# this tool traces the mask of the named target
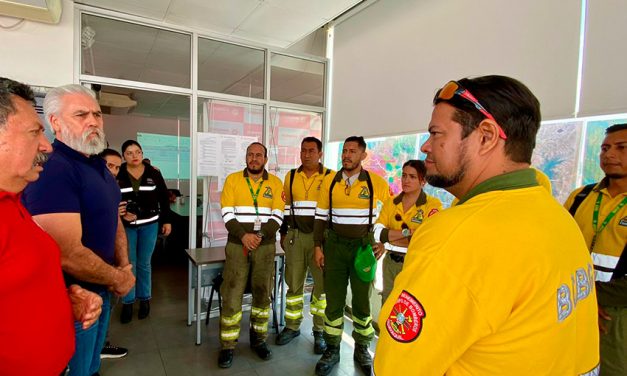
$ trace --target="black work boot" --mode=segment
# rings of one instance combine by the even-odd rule
[[[150,301],[148,300],[143,300],[145,301],[140,301],[139,313],[138,314],[138,319],[144,319],[148,317],[150,312]]]
[[[234,351],[233,349],[222,349],[219,354],[218,362],[218,366],[221,368],[230,368],[232,364]]]
[[[128,323],[132,321],[133,309],[133,304],[123,304],[120,319],[121,323],[124,324]]]
[[[293,330],[286,327],[283,330],[276,338],[276,344],[279,345],[283,345],[287,344],[293,340],[295,338],[300,335],[300,330]]]
[[[272,358],[272,352],[266,342],[260,342],[255,344],[251,344],[251,347],[253,351],[257,354],[257,356],[263,360],[268,360]]]
[[[323,335],[323,331],[313,331],[314,341],[314,353],[317,354],[323,354],[327,348],[327,345]]]
[[[368,346],[365,345],[355,344],[354,355],[354,359],[358,364],[362,371],[367,375],[371,375],[372,371],[372,358],[368,350]]]
[[[325,376],[329,374],[337,363],[340,361],[340,346],[328,345],[326,350],[321,358],[316,365],[315,374],[318,376]]]

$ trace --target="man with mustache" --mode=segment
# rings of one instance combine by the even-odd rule
[[[223,275],[224,280],[221,286],[222,306],[220,321],[220,337],[221,349],[218,360],[219,367],[228,369],[232,365],[234,350],[240,334],[240,324],[242,317],[242,298],[249,278],[252,292],[252,304],[250,318],[250,345],[254,352],[263,360],[270,360],[272,353],[267,342],[271,287],[274,274],[274,265],[276,234],[282,224],[284,204],[283,184],[279,178],[264,170],[268,159],[266,146],[256,141],[248,146],[246,153],[246,167],[243,171],[232,173],[226,178],[221,195],[222,214],[228,234],[228,240],[225,250],[226,257]]]
[[[598,375],[599,365],[596,299],[592,261],[576,224],[547,190],[539,185],[530,163],[541,119],[539,102],[530,90],[519,81],[505,76],[485,76],[450,82],[437,91],[433,101],[434,107],[428,129],[430,136],[420,149],[426,154],[427,183],[444,188],[458,198],[457,204],[433,217],[412,237],[402,271],[395,279],[394,287],[379,316],[380,335],[373,369],[377,375],[400,374],[431,375]]]
[[[62,266],[67,282],[78,282],[84,287],[99,294],[103,301],[101,317],[94,326],[86,330],[75,324],[76,334],[76,351],[70,362],[70,375],[90,376],[98,373],[100,366],[100,357],[109,323],[110,309],[110,292],[122,297],[131,289],[135,281],[128,259],[126,236],[118,215],[120,192],[115,179],[107,169],[104,160],[97,155],[106,146],[101,109],[92,91],[80,85],[67,85],[50,90],[44,101],[45,117],[55,134],[52,154],[39,180],[26,189],[23,200],[34,219],[60,246]]]
[[[315,368],[316,375],[328,375],[340,359],[340,345],[342,341],[344,311],[346,304],[346,292],[350,280],[352,299],[353,338],[355,338],[354,359],[365,374],[370,376],[373,362],[368,347],[374,336],[371,314],[370,297],[372,289],[372,280],[366,282],[358,275],[355,264],[359,249],[370,253],[374,262],[374,256],[371,246],[375,244],[373,226],[383,205],[390,197],[390,191],[387,182],[380,176],[370,173],[362,168],[362,163],[367,156],[365,139],[359,136],[351,136],[344,141],[342,152],[342,169],[335,174],[327,175],[322,183],[317,203],[314,224],[314,263],[324,271],[324,282],[327,304],[325,309],[324,338],[328,346]],[[370,269],[373,273],[377,261]]]
[[[627,376],[627,218],[627,123],[611,125],[606,131],[606,136],[601,145],[600,158],[600,166],[606,177],[598,183],[576,189],[566,201],[565,206],[573,215],[583,234],[594,262],[599,318],[601,370],[601,376]]]
[[[4,344],[0,347],[0,375],[59,375],[65,368],[74,350],[74,337],[73,318],[82,323],[82,327],[86,329],[99,318],[102,301],[97,295],[81,288],[77,285],[71,285],[66,291],[61,270],[60,251],[55,242],[33,222],[29,214],[20,202],[20,195],[26,185],[38,179],[46,158],[44,153],[51,151],[51,146],[44,134],[44,129],[34,108],[34,94],[28,86],[6,78],[0,78],[0,166],[0,211],[3,215],[0,221],[0,308],[0,336]],[[45,308],[46,319],[32,320],[26,325],[23,320],[32,313],[31,300]]]

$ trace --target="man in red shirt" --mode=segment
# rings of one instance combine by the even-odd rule
[[[30,215],[20,202],[21,193],[27,184],[38,179],[45,157],[43,153],[51,151],[51,145],[45,137],[43,126],[33,107],[34,99],[32,90],[26,85],[0,77],[0,171],[0,282],[0,364],[0,375],[61,375],[74,351],[74,319],[81,321],[85,329],[90,326],[99,318],[102,302],[99,296],[76,285],[72,285],[66,289],[61,271],[60,250],[52,238],[33,222]],[[40,312],[41,316],[32,318],[34,312]]]

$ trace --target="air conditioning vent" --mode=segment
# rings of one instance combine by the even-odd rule
[[[55,24],[59,22],[62,11],[62,0],[0,0],[0,15],[8,16],[17,18],[46,23]]]

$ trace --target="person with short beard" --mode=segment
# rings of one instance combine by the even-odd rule
[[[390,197],[389,185],[383,178],[364,169],[361,164],[367,156],[365,139],[360,136],[351,136],[345,140],[342,149],[342,168],[337,173],[326,176],[321,185],[316,207],[314,225],[314,264],[323,271],[323,276],[327,303],[324,322],[324,338],[327,344],[327,348],[318,362],[315,369],[316,375],[328,375],[340,360],[340,347],[342,340],[347,289],[350,281],[352,300],[351,309],[353,325],[352,337],[355,341],[353,357],[364,374],[370,375],[372,370],[372,358],[368,349],[375,333],[372,323],[370,299],[373,282],[361,278],[355,265],[359,250],[370,255],[375,264],[366,269],[373,272],[376,267],[372,247],[375,243],[373,228],[381,208]]]
[[[254,352],[263,360],[270,360],[272,353],[267,342],[271,287],[274,274],[274,265],[276,234],[282,224],[285,201],[282,180],[264,170],[268,159],[266,147],[257,141],[248,146],[246,153],[246,169],[233,173],[226,178],[221,195],[222,214],[228,234],[228,240],[225,250],[226,257],[223,274],[224,280],[221,285],[222,305],[220,320],[220,339],[221,349],[218,359],[219,368],[228,368],[232,365],[234,350],[240,334],[240,324],[242,317],[242,302],[244,291],[249,280],[252,292],[252,304],[250,318],[250,345]]]
[[[430,136],[420,149],[426,154],[427,183],[444,188],[460,200],[457,204],[430,219],[411,240],[401,273],[395,278],[394,287],[379,316],[380,335],[374,362],[374,372],[380,375],[598,375],[599,364],[596,297],[592,261],[577,225],[547,190],[539,185],[530,163],[541,119],[539,102],[530,90],[519,81],[505,76],[485,76],[450,81],[437,92],[433,100],[434,107],[428,128]]]
[[[606,129],[606,136],[601,145],[600,158],[600,166],[606,177],[599,182],[585,187],[580,187],[571,193],[564,206],[570,211],[580,228],[593,258],[594,264],[599,317],[601,372],[601,376],[627,376],[627,162],[627,123],[612,125]]]
[[[100,366],[100,357],[109,323],[110,309],[110,291],[119,296],[126,295],[135,282],[128,259],[126,237],[118,213],[120,191],[115,179],[107,169],[105,162],[97,154],[105,148],[102,113],[92,91],[80,85],[67,85],[50,90],[44,100],[45,117],[55,134],[56,140],[52,143],[53,151],[38,181],[28,186],[23,197],[23,202],[35,220],[57,243],[61,250],[62,266],[67,283],[79,283],[84,287],[99,294],[103,301],[101,316],[97,323],[86,331],[76,323],[76,351],[70,362],[70,375],[90,376],[98,373]]]

